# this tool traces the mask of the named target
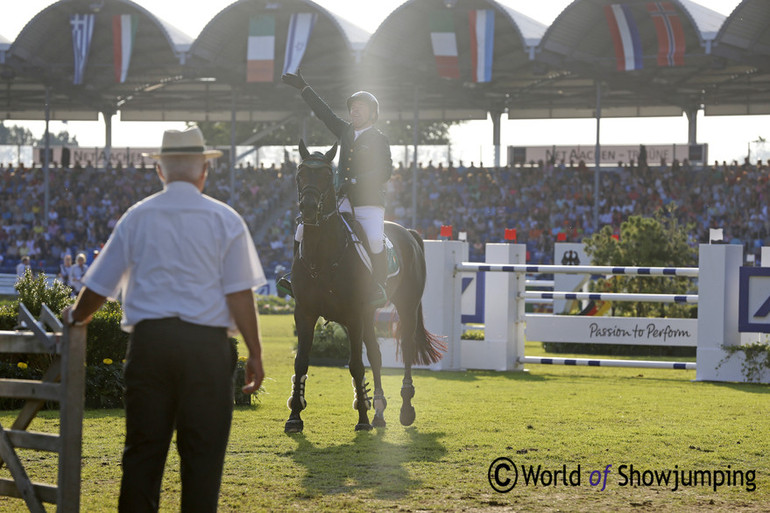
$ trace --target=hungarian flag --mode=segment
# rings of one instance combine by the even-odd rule
[[[494,10],[470,10],[469,15],[471,56],[473,79],[476,82],[490,82],[492,74],[493,51],[494,45]]]
[[[653,2],[647,3],[647,9],[654,22],[656,28],[658,43],[658,55],[657,61],[659,66],[670,67],[684,65],[685,41],[685,36],[681,21],[672,3],[667,1],[661,2]]]
[[[74,63],[73,84],[78,85],[82,84],[89,51],[94,28],[95,14],[75,14],[70,16],[70,20],[72,31],[72,35],[74,58]]]
[[[438,73],[440,77],[460,79],[458,53],[454,22],[452,12],[448,10],[435,10],[429,21],[432,48],[436,61]]]
[[[643,68],[641,40],[636,22],[628,5],[618,4],[604,5],[604,11],[612,38],[616,56],[616,62],[617,70],[622,71],[636,70]]]
[[[115,82],[124,83],[126,79],[132,53],[138,21],[138,16],[125,14],[113,16],[113,42],[114,70]]]
[[[275,17],[268,15],[250,17],[248,42],[247,47],[247,82],[272,82],[274,73],[275,26]]]

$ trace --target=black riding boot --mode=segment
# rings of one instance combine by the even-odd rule
[[[377,307],[382,307],[386,304],[388,300],[385,288],[385,285],[387,277],[387,266],[386,251],[384,250],[377,254],[371,255],[373,270],[373,285],[372,294],[370,298],[370,305]]]
[[[280,277],[276,283],[276,288],[280,294],[281,293],[294,297],[291,282],[290,280],[291,272],[289,272]],[[294,243],[294,249],[293,254],[295,260],[298,253],[300,243],[295,240]]]

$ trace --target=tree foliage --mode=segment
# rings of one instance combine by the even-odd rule
[[[675,207],[667,207],[656,212],[653,217],[631,216],[621,225],[619,239],[613,238],[612,226],[606,226],[584,241],[586,245],[586,252],[591,256],[593,265],[661,267],[697,267],[697,250],[691,243],[689,233],[693,232],[694,226],[680,224],[675,215]],[[615,276],[596,281],[595,290],[606,292],[686,294],[694,287],[692,279],[682,277]],[[613,306],[613,314],[641,317],[696,317],[696,307],[689,305],[641,302],[615,302]]]
[[[35,137],[29,129],[15,125],[9,126],[5,126],[1,120],[0,123],[0,144],[11,145],[33,145],[35,142]]]

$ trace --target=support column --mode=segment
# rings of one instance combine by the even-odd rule
[[[490,115],[493,123],[493,134],[494,156],[494,167],[500,167],[501,155],[501,118],[504,112],[500,111],[490,111]]]
[[[413,139],[414,151],[412,167],[412,228],[417,229],[417,157],[419,141],[419,95],[417,86],[415,84],[413,104]]]
[[[600,140],[601,103],[601,83],[596,80],[596,132],[595,155],[594,186],[593,226],[594,233],[598,232],[599,228],[599,186],[600,182],[599,178],[600,168],[600,153],[601,149]]]
[[[103,111],[102,114],[104,119],[105,127],[104,161],[104,168],[106,169],[110,165],[111,159],[112,137],[112,118],[115,113],[113,112]]]
[[[236,98],[237,94],[234,88],[231,91],[231,120],[230,143],[230,160],[229,164],[230,178],[230,192],[228,204],[234,208],[236,203],[235,198],[235,168],[237,156],[236,153]]]
[[[49,222],[50,196],[50,180],[49,176],[50,168],[50,134],[49,130],[50,112],[50,86],[47,86],[45,92],[45,123],[44,146],[43,171],[44,179],[44,206],[43,219],[41,224],[46,230]]]
[[[442,337],[448,349],[440,361],[429,367],[434,370],[459,370],[461,366],[461,337],[462,333],[461,316],[461,302],[462,286],[461,273],[455,273],[455,267],[459,262],[468,261],[469,247],[468,242],[424,240],[427,278],[422,302],[425,326],[428,331]]]
[[[688,144],[690,145],[697,144],[697,118],[698,108],[694,108],[686,110],[686,114],[688,121]]]

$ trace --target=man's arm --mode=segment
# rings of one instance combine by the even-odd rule
[[[335,114],[333,111],[305,81],[298,69],[296,74],[287,73],[281,76],[282,82],[299,90],[303,99],[311,108],[316,115],[327,127],[336,136],[341,139],[345,130],[349,127],[349,123]]]
[[[84,286],[80,292],[75,302],[72,306],[65,308],[62,312],[62,318],[65,324],[72,324],[77,323],[81,325],[90,323],[95,312],[99,309],[106,299],[106,297],[96,293]]]
[[[242,389],[243,393],[248,394],[252,393],[259,389],[264,378],[264,373],[261,352],[261,339],[258,322],[258,315],[252,290],[249,289],[225,295],[229,310],[232,315],[248,349],[249,355],[246,364],[245,384]]]

